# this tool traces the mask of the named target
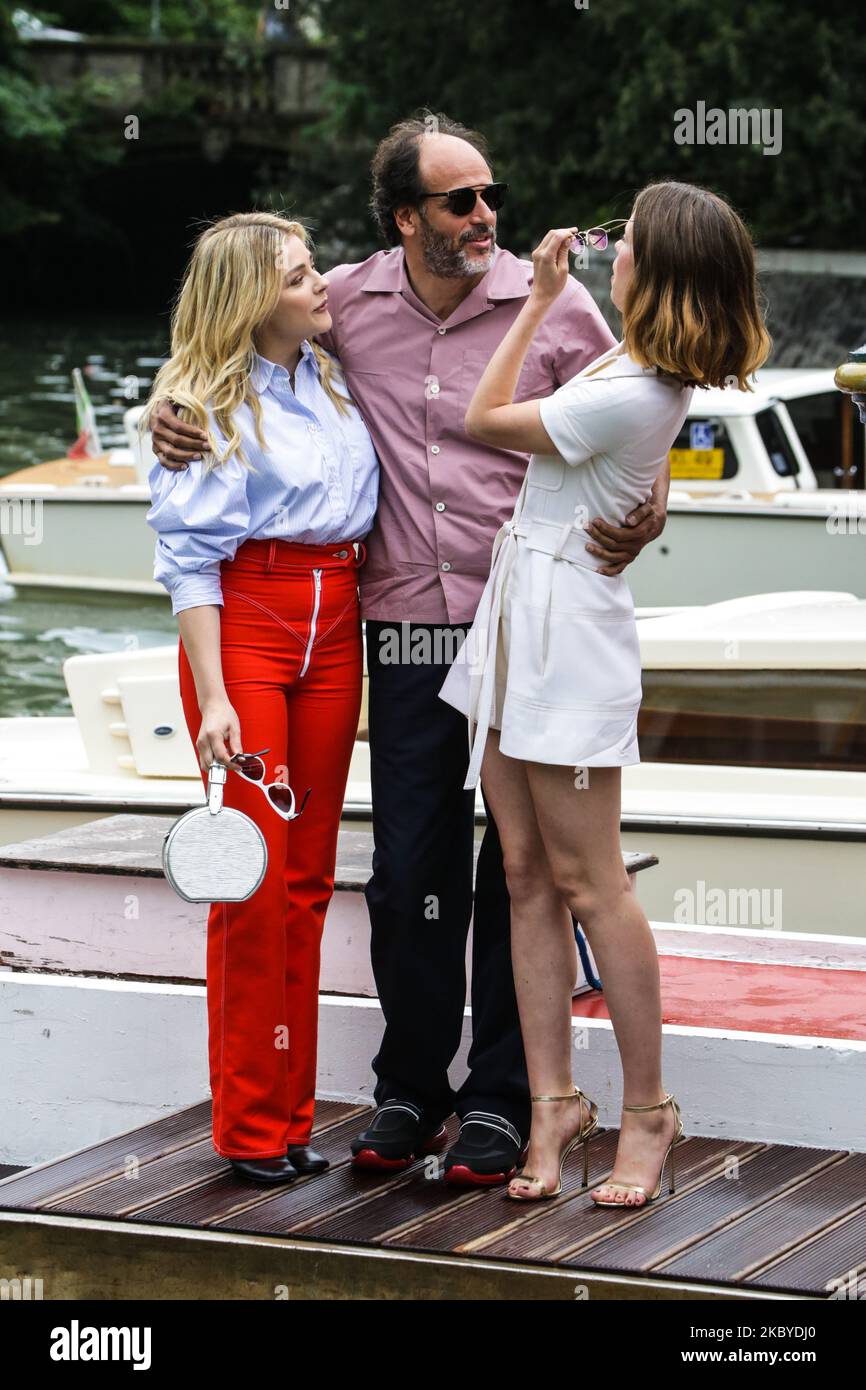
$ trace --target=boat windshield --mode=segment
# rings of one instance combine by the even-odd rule
[[[784,429],[775,410],[771,407],[759,411],[755,417],[757,427],[773,468],[777,474],[784,477],[796,475],[800,471],[798,462]]]
[[[866,671],[860,670],[736,670],[679,671],[643,670],[643,697],[638,726],[641,761],[653,761],[843,771],[866,771]]]
[[[864,472],[864,442],[866,434],[859,424],[857,413],[848,396],[836,389],[785,401],[787,408],[817,479],[819,487],[863,488],[866,483]]]

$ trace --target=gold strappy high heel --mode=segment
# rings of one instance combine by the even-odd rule
[[[663,1158],[657,1182],[653,1194],[647,1194],[645,1188],[639,1185],[615,1181],[611,1182],[609,1177],[598,1184],[598,1188],[608,1186],[626,1192],[642,1193],[646,1200],[641,1203],[629,1203],[592,1197],[592,1201],[598,1206],[621,1207],[630,1210],[639,1209],[653,1201],[659,1196],[665,1164],[670,1154],[671,1175],[669,1192],[672,1196],[675,1192],[675,1174],[674,1151],[676,1144],[684,1141],[683,1126],[677,1101],[672,1094],[666,1093],[664,1100],[654,1105],[623,1105],[623,1111],[649,1111],[662,1108],[669,1103],[672,1105],[677,1125],[674,1136]]]
[[[598,1130],[598,1109],[596,1103],[585,1096],[579,1088],[575,1087],[573,1093],[561,1096],[531,1095],[531,1101],[553,1101],[580,1098],[586,1101],[589,1106],[590,1113],[586,1128],[582,1127],[576,1136],[570,1141],[561,1155],[559,1182],[555,1190],[547,1192],[541,1179],[521,1171],[512,1181],[520,1180],[537,1184],[540,1190],[537,1197],[518,1193],[513,1193],[507,1189],[505,1195],[512,1200],[529,1201],[552,1198],[558,1196],[562,1189],[562,1171],[565,1160],[579,1143],[584,1143],[584,1159],[583,1186],[588,1186],[588,1144],[590,1137]]]

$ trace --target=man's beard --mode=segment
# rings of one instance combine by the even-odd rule
[[[484,228],[491,242],[489,252],[484,257],[472,256],[462,248],[466,241],[479,237],[479,229],[475,229],[458,248],[454,247],[452,238],[436,230],[422,214],[421,220],[422,248],[425,270],[441,278],[463,278],[485,273],[491,268],[496,247],[496,233],[493,227]]]

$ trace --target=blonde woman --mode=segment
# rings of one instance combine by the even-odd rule
[[[211,905],[208,918],[207,991],[214,1148],[247,1180],[272,1184],[325,1169],[328,1162],[309,1147],[315,1099],[320,942],[325,914],[333,890],[337,835],[361,702],[362,653],[357,574],[377,503],[378,459],[359,413],[346,392],[336,361],[312,340],[331,326],[325,277],[316,269],[303,224],[274,214],[252,213],[223,218],[204,231],[195,246],[173,314],[171,357],[156,376],[150,402],[172,398],[188,423],[204,430],[210,445],[184,472],[152,466],[149,522],[158,534],[154,574],[169,591],[179,627],[179,681],[185,716],[205,781],[214,760],[234,769],[224,786],[224,802],[250,815],[265,835],[269,857],[264,881],[246,902]]]
[[[468,716],[472,750],[466,787],[482,779],[502,840],[511,908],[512,961],[533,1103],[527,1166],[510,1182],[506,1195],[525,1202],[557,1195],[566,1154],[583,1142],[584,1186],[588,1183],[587,1142],[597,1128],[597,1105],[573,1085],[571,1066],[571,988],[576,975],[572,913],[587,933],[602,980],[623,1069],[623,1112],[614,1169],[591,1194],[597,1205],[637,1207],[658,1197],[668,1154],[674,1191],[673,1146],[684,1138],[678,1104],[662,1085],[659,971],[652,933],[628,882],[620,851],[620,768],[639,761],[636,729],[641,693],[641,669],[632,598],[625,579],[594,568],[586,528],[596,518],[615,524],[647,497],[685,418],[694,387],[727,386],[749,390],[747,379],[766,359],[770,345],[758,306],[753,245],[740,219],[724,200],[701,188],[665,181],[645,188],[636,199],[614,262],[611,295],[623,318],[623,340],[546,398],[514,405],[513,395],[529,344],[568,279],[568,250],[577,228],[552,229],[533,255],[535,274],[531,296],[488,364],[465,415],[467,432],[490,445],[532,453],[514,516],[498,534],[489,578],[467,641],[467,660],[454,663],[439,695]]]

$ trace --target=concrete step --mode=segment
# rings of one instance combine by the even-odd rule
[[[204,982],[208,905],[187,903],[176,894],[164,877],[161,861],[162,842],[176,817],[122,814],[0,848],[0,964],[19,970],[61,972],[131,979]],[[370,966],[369,922],[363,889],[371,874],[373,842],[371,833],[340,827],[334,891],[324,930],[320,986],[323,991],[375,997],[376,989]],[[638,851],[623,855],[631,877],[656,864],[655,856]],[[471,936],[467,948],[467,970],[471,973]]]

